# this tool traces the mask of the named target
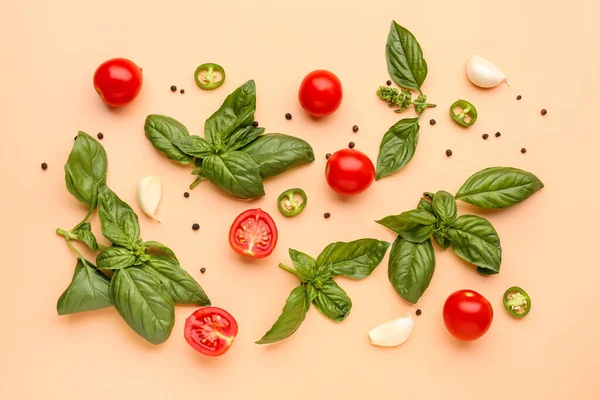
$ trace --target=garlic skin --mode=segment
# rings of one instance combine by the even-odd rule
[[[483,88],[492,88],[497,86],[504,82],[510,87],[510,84],[503,72],[490,61],[474,54],[466,63],[466,72],[469,79],[476,86]]]
[[[410,336],[414,326],[414,322],[410,314],[408,312],[405,317],[392,320],[378,326],[370,331],[369,332],[369,336],[373,345],[385,347],[395,347],[405,342]]]
[[[157,218],[155,214],[160,202],[162,194],[162,181],[160,177],[156,176],[148,176],[141,179],[138,185],[137,196],[138,203],[143,212],[160,223],[161,221]]]

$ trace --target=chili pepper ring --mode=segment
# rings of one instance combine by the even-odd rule
[[[206,63],[197,67],[194,74],[195,81],[198,86],[199,87],[204,90],[213,90],[221,86],[225,81],[225,77],[226,77],[224,69],[220,65],[212,63]],[[216,81],[217,76],[216,72],[220,73],[221,79]],[[204,70],[206,73],[202,74]]]
[[[458,100],[452,104],[449,110],[452,120],[458,124],[464,127],[470,127],[476,122],[477,118],[477,112],[475,107],[469,102],[465,100]],[[456,108],[462,109],[457,115],[454,110]]]

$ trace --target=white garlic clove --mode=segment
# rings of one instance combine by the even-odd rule
[[[503,72],[490,61],[474,54],[466,63],[466,72],[469,79],[472,83],[479,87],[486,88],[492,88],[497,86],[504,82],[510,87],[510,84]]]
[[[160,202],[162,193],[162,182],[160,177],[156,176],[148,176],[141,179],[138,185],[137,198],[140,207],[145,214],[159,222],[162,222],[156,216],[155,214]]]
[[[392,347],[397,346],[405,342],[410,336],[414,326],[414,322],[410,314],[407,313],[405,317],[392,320],[385,323],[369,331],[369,336],[373,345],[387,347]]]

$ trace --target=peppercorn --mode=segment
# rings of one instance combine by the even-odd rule
[[[184,196],[185,198],[189,198],[190,197],[190,193],[186,191],[185,193],[184,191]]]
[[[429,121],[430,125],[435,125],[436,124],[436,120],[434,119],[432,119]]]
[[[192,228],[195,232],[196,231],[200,229],[200,225],[198,223],[194,223],[192,226]]]
[[[516,98],[517,100],[521,100],[522,98],[521,94],[520,96],[519,94]]]
[[[352,128],[353,132],[355,132],[355,133],[359,131],[359,129],[358,125],[354,125]]]
[[[331,214],[327,212],[328,213],[324,213],[324,218],[326,219],[330,218]]]
[[[495,134],[495,138],[496,136],[497,138],[501,136],[501,133],[500,132],[496,132]]]
[[[525,154],[527,152],[526,148],[522,148],[521,151],[521,153]]]
[[[177,91],[177,87],[174,85],[173,84],[170,88],[172,92],[173,92]]]
[[[184,88],[183,90],[182,88],[180,91],[181,94],[184,94],[185,92]]]
[[[259,126],[259,122],[257,121],[253,121],[252,126],[256,128],[257,127]]]
[[[46,164],[45,162],[41,164],[41,168],[44,170],[46,170],[48,167],[47,162]]]
[[[287,113],[286,112],[285,117],[287,120],[291,120],[292,119],[292,115],[289,113]]]
[[[97,135],[98,139],[101,140],[105,137],[104,136],[102,132],[99,132]]]
[[[206,271],[206,268],[202,267],[200,270],[200,271],[203,275]]]
[[[355,143],[354,142],[350,142],[349,144],[349,148],[352,149],[355,147]]]
[[[387,80],[386,84],[388,85],[386,86],[391,86],[392,82],[391,80]]]
[[[489,138],[489,135],[487,134],[483,134],[482,137],[485,141],[486,140]]]
[[[421,309],[417,309],[416,311],[416,315],[419,316],[423,313],[422,312]]]
[[[546,115],[547,114],[547,110],[546,109],[542,109],[541,111],[541,115]]]
[[[449,149],[447,151],[446,149],[446,154],[448,157],[452,156],[453,152]]]
[[[75,142],[77,140],[77,136],[75,136],[74,139]]]
[[[326,155],[326,159],[329,159],[331,157],[331,153],[327,153]]]

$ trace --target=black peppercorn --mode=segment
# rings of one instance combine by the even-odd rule
[[[75,142],[77,140],[77,136],[75,136],[74,139]]]
[[[350,142],[349,144],[349,148],[352,149],[355,147],[355,143],[354,142]]]
[[[431,124],[429,125],[434,125],[436,124],[436,120],[434,119],[430,119],[429,123]]]
[[[387,80],[386,84],[389,86],[393,83],[392,82],[391,80]]]
[[[546,115],[547,114],[547,110],[546,109],[542,109],[541,111],[541,115]]]
[[[324,213],[324,218],[326,219],[330,218],[331,214],[327,212],[328,213]]]
[[[287,120],[291,120],[292,119],[292,115],[289,113],[287,113],[286,112],[285,117]]]
[[[521,94],[520,96],[519,94],[516,98],[517,100],[521,100],[522,98]]]
[[[447,151],[446,149],[446,154],[448,157],[452,156],[453,153],[452,150],[448,149]]]
[[[358,125],[354,125],[352,128],[353,132],[355,132],[355,133],[359,131],[359,129]]]
[[[172,92],[173,92],[177,91],[177,87],[174,85],[173,84],[170,88]]]
[[[527,152],[526,148],[522,148],[521,151],[521,153],[525,154]]]
[[[256,128],[257,127],[259,126],[259,122],[257,121],[253,121],[252,126]]]
[[[46,164],[45,162],[41,164],[41,168],[44,170],[46,170],[48,167],[47,162]]]
[[[331,153],[327,153],[326,155],[326,159],[329,159],[331,157]]]
[[[183,90],[182,88],[180,91],[181,94],[184,94],[185,92],[184,88]]]
[[[496,136],[497,138],[501,136],[501,133],[500,132],[496,132],[495,134],[495,138]]]
[[[198,223],[194,223],[192,226],[192,228],[195,232],[196,231],[200,229],[200,225]]]
[[[202,267],[200,270],[200,271],[203,275],[206,271],[206,268]]]
[[[487,134],[483,134],[482,137],[485,141],[486,140],[489,138],[489,135]]]
[[[423,313],[422,312],[421,309],[417,309],[416,311],[416,315],[419,316]]]
[[[190,197],[190,193],[186,191],[185,193],[184,191],[184,196],[185,198],[189,198]]]
[[[101,140],[105,137],[104,136],[102,132],[99,132],[97,135],[98,139]]]

